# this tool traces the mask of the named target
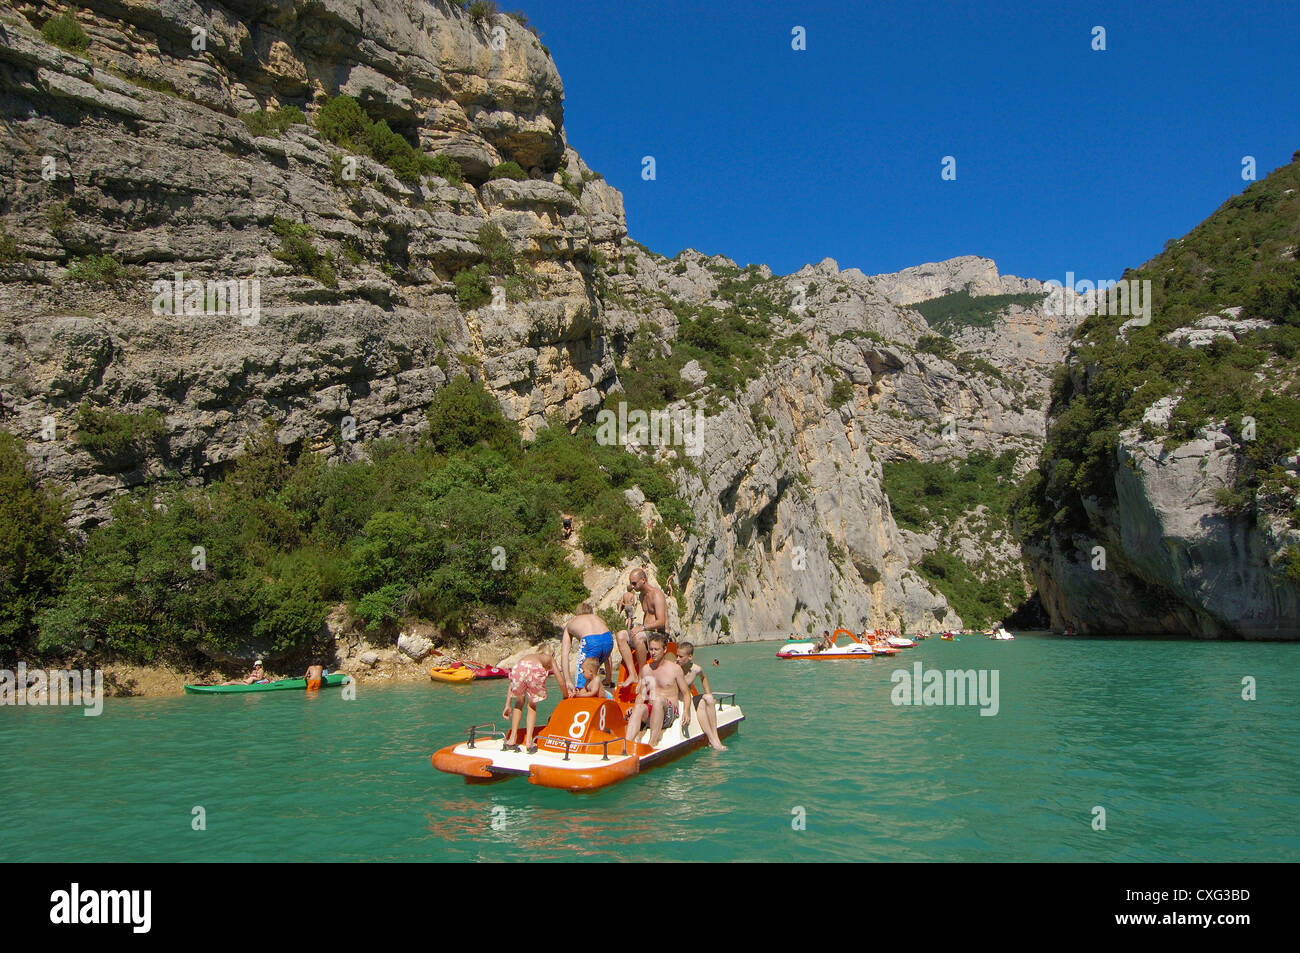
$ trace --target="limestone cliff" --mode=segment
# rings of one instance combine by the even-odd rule
[[[913,568],[928,544],[898,531],[880,479],[886,459],[946,460],[976,449],[1016,449],[1027,464],[1042,442],[1048,372],[1070,330],[1035,306],[1008,308],[991,326],[962,330],[952,351],[925,350],[933,329],[910,305],[961,289],[978,296],[1043,290],[1036,281],[999,276],[993,262],[972,257],[871,277],[828,260],[786,277],[687,251],[670,262],[627,240],[621,195],[585,165],[563,134],[563,85],[548,53],[522,23],[507,15],[478,16],[435,0],[192,4],[98,1],[74,6],[26,2],[0,10],[0,100],[4,238],[13,252],[0,261],[0,426],[23,435],[42,475],[68,490],[76,529],[92,530],[115,495],[158,481],[202,482],[219,474],[253,430],[270,418],[282,444],[336,458],[357,458],[370,438],[411,436],[425,426],[424,406],[449,376],[466,372],[482,380],[529,435],[555,417],[573,427],[621,399],[636,373],[633,351],[673,352],[683,314],[702,307],[758,316],[773,343],[736,386],[722,387],[696,364],[680,367],[681,399],[707,416],[700,458],[679,457],[678,488],[697,516],[677,576],[683,595],[683,628],[697,640],[761,638],[842,623],[933,629],[960,623],[946,601]],[[408,175],[329,140],[317,126],[326,101],[348,95],[420,153],[454,158],[464,176]],[[82,404],[162,415],[165,436],[146,451],[117,461],[95,457],[71,438]],[[477,306],[458,299],[457,276],[484,260],[483,225],[498,227],[527,282],[507,303]],[[257,280],[259,314],[159,313],[157,282]],[[42,38],[40,27],[70,10],[89,42],[67,51]],[[310,120],[262,136],[240,115],[294,106]],[[526,179],[490,177],[502,163],[517,163]],[[300,261],[285,252],[296,234]]]
[[[1206,638],[1293,639],[1300,637],[1300,386],[1296,357],[1300,336],[1300,158],[1232,198],[1186,236],[1169,242],[1161,256],[1124,274],[1123,282],[1146,282],[1155,290],[1153,311],[1141,316],[1116,310],[1113,300],[1095,302],[1072,343],[1054,388],[1047,443],[1040,469],[1026,483],[1020,514],[1035,579],[1055,629],[1072,625],[1082,634],[1189,634]]]

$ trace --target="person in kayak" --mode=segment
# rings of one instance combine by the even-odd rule
[[[576,615],[565,625],[561,641],[561,668],[567,676],[570,671],[569,656],[572,639],[578,639],[576,665],[575,688],[582,689],[585,684],[583,665],[587,658],[594,658],[604,665],[608,673],[612,661],[613,637],[606,623],[596,615],[590,602],[583,602],[578,607]]]
[[[670,727],[680,715],[683,737],[689,730],[691,714],[690,692],[682,670],[676,662],[665,658],[667,638],[663,633],[652,633],[648,640],[649,661],[642,671],[644,682],[639,690],[637,703],[630,711],[625,739],[632,743],[648,726],[651,732],[649,745],[657,745],[665,728]]]
[[[553,656],[548,652],[542,651],[525,655],[512,667],[508,683],[505,706],[501,717],[511,717],[510,737],[516,736],[525,705],[527,712],[524,746],[529,754],[535,753],[537,749],[533,739],[537,715],[537,704],[547,698],[546,682],[549,674],[554,674],[566,697],[569,693],[565,677]],[[520,751],[520,744],[503,744],[503,751]]]
[[[243,680],[229,681],[222,684],[226,686],[237,685],[265,684],[271,681],[267,677],[264,670],[262,659],[257,659],[254,664],[250,675]]]
[[[700,725],[712,748],[719,751],[726,750],[717,733],[716,720],[716,702],[711,694],[708,679],[702,668],[693,661],[694,646],[692,642],[685,641],[678,643],[677,656],[678,665],[683,671],[688,688],[698,679],[702,681],[703,692],[691,700],[698,715]]]
[[[637,568],[630,573],[629,582],[634,591],[640,594],[640,601],[643,612],[643,622],[620,631],[617,635],[621,656],[628,666],[629,674],[623,685],[635,684],[648,656],[648,637],[656,633],[662,634],[666,644],[668,622],[665,596],[662,590],[648,583],[647,574],[643,569]]]

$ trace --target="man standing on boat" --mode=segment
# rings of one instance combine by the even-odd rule
[[[605,667],[607,675],[611,675],[611,661],[613,646],[613,639],[608,626],[594,611],[590,602],[583,602],[578,606],[577,613],[565,626],[561,642],[561,669],[567,678],[570,674],[569,659],[571,640],[578,639],[576,663],[577,671],[574,683],[576,689],[584,688],[586,681],[582,668],[583,662],[588,658],[597,658]],[[570,694],[565,685],[566,698]]]
[[[617,638],[621,656],[629,670],[629,677],[621,684],[625,686],[635,684],[639,674],[646,664],[647,654],[647,637],[656,633],[664,635],[666,644],[668,636],[667,605],[663,590],[648,583],[647,574],[643,569],[637,568],[630,573],[629,582],[633,589],[639,594],[643,613],[642,623],[620,631]]]
[[[638,702],[629,713],[626,741],[632,742],[648,726],[651,732],[649,742],[652,747],[659,743],[664,729],[669,728],[680,715],[682,723],[681,730],[684,738],[689,731],[692,708],[690,690],[681,667],[675,661],[665,660],[667,638],[662,632],[650,634],[648,641],[649,663],[641,671],[650,690],[638,695]]]

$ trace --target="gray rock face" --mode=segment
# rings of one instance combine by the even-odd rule
[[[433,651],[433,643],[426,638],[417,634],[403,632],[398,635],[397,646],[398,650],[406,656],[415,661],[420,661]]]
[[[1096,540],[1076,536],[1071,547],[1054,538],[1047,552],[1033,552],[1038,587],[1056,628],[1072,623],[1080,634],[1192,634],[1206,638],[1297,639],[1296,619],[1300,618],[1300,592],[1279,563],[1284,547],[1300,543],[1300,533],[1281,525],[1256,527],[1250,519],[1225,513],[1217,504],[1214,491],[1233,487],[1237,462],[1228,434],[1207,428],[1200,438],[1164,452],[1161,440],[1145,441],[1133,430],[1123,432],[1117,453],[1116,503],[1113,509],[1097,510],[1092,524],[1106,529]]]
[[[678,334],[678,319],[661,299],[722,307],[721,281],[742,274],[730,259],[687,251],[671,262],[627,241],[623,199],[565,143],[559,73],[535,37],[507,15],[477,21],[451,4],[336,0],[288,5],[96,2],[75,8],[92,44],[84,57],[54,49],[14,10],[0,11],[0,143],[6,153],[4,229],[23,257],[0,268],[0,425],[26,438],[35,467],[73,500],[72,525],[85,531],[105,519],[112,496],[149,483],[198,484],[217,475],[254,430],[271,420],[280,441],[330,458],[358,459],[370,439],[411,437],[426,428],[424,409],[449,376],[468,372],[485,382],[529,437],[554,413],[571,425],[590,419],[619,381],[631,346],[644,334],[664,354]],[[996,324],[955,343],[986,358],[1000,373],[972,370],[915,349],[931,328],[906,304],[968,286],[976,295],[1041,289],[973,256],[872,277],[828,259],[781,278],[763,266],[743,273],[795,308],[772,319],[774,340],[804,338],[736,393],[724,393],[696,361],[680,369],[695,402],[711,402],[701,454],[678,478],[697,521],[677,576],[686,596],[681,626],[698,641],[770,637],[841,624],[933,629],[959,624],[954,613],[911,567],[929,550],[898,531],[881,485],[881,463],[890,459],[945,460],[979,449],[1035,452],[1043,439],[1046,368],[1058,359],[1070,327],[1035,309],[1014,309]],[[328,96],[350,94],[421,150],[457,157],[467,180],[459,187],[432,175],[415,184],[361,155],[353,179],[341,173],[347,153],[306,124],[278,136],[253,136],[238,113],[295,104],[314,117]],[[156,450],[115,468],[91,457],[73,439],[77,407],[85,400],[120,410],[162,413],[168,435]],[[533,284],[504,307],[460,308],[452,276],[482,260],[478,231],[488,221],[499,227]],[[156,284],[179,280],[257,282],[258,314],[159,311]],[[311,227],[310,243],[338,277],[334,288],[290,264],[272,227],[278,218]],[[128,271],[110,286],[72,279],[76,260],[112,254]],[[510,159],[530,173],[528,181],[487,180],[491,167]],[[207,51],[190,49],[195,24],[207,29]],[[840,378],[854,385],[848,402],[831,401]],[[41,176],[46,155],[55,158],[56,177]]]
[[[529,434],[555,409],[571,420],[591,414],[616,376],[585,262],[596,252],[616,261],[625,235],[621,199],[564,145],[560,77],[535,38],[504,14],[485,25],[443,5],[414,0],[405,5],[331,2],[269,11],[254,3],[214,7],[92,4],[78,16],[93,42],[85,58],[50,47],[21,17],[0,14],[0,136],[10,164],[4,226],[27,260],[0,268],[0,407],[7,427],[33,440],[53,417],[59,439],[36,450],[45,475],[72,489],[75,527],[87,528],[103,518],[111,494],[156,480],[204,480],[240,450],[248,434],[270,417],[283,441],[332,456],[353,457],[366,439],[413,434],[424,427],[423,410],[449,374],[479,369]],[[276,138],[253,137],[233,112],[297,102],[312,114],[327,96],[349,92],[413,141],[435,152],[443,140],[472,143],[488,164],[512,159],[544,178],[453,187],[432,176],[416,187],[362,155],[354,182],[334,176],[343,151],[303,124]],[[108,474],[71,441],[76,406],[85,399],[132,411],[152,409],[165,414],[169,435],[160,457]],[[538,266],[535,292],[503,310],[460,311],[449,277],[478,260],[477,231],[488,220],[500,226],[523,261]],[[233,315],[156,313],[154,283],[180,274],[203,281],[256,280],[261,317],[250,325]],[[338,273],[338,288],[328,288],[274,257],[282,242],[268,230],[276,217],[312,227],[312,243]],[[69,268],[78,257],[111,253],[132,272],[104,289],[69,279]],[[208,53],[192,56],[190,25],[208,29]],[[48,182],[41,174],[44,155],[53,156],[58,176]],[[573,172],[577,197],[559,184],[561,167]],[[504,50],[491,46],[496,27],[504,31]]]
[[[1000,275],[994,261],[976,256],[963,256],[941,262],[924,264],[905,269],[897,273],[871,276],[867,281],[872,289],[892,303],[899,305],[907,305],[966,289],[972,296],[1013,294],[1043,290],[1042,284],[1035,280]]]

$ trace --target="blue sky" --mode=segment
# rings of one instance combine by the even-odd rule
[[[1004,273],[1041,278],[1111,278],[1153,256],[1243,188],[1241,157],[1255,155],[1259,179],[1300,150],[1300,11],[1298,3],[1097,3],[729,2],[519,1],[557,62],[566,90],[565,124],[570,143],[625,196],[630,236],[667,256],[689,246],[786,273],[827,256],[871,274],[970,253],[991,257]],[[791,50],[792,28],[805,27],[807,51]],[[955,156],[957,180],[941,180],[941,160]],[[1092,28],[1106,27],[1106,51],[1092,51]],[[642,156],[656,157],[656,180],[642,180]]]

